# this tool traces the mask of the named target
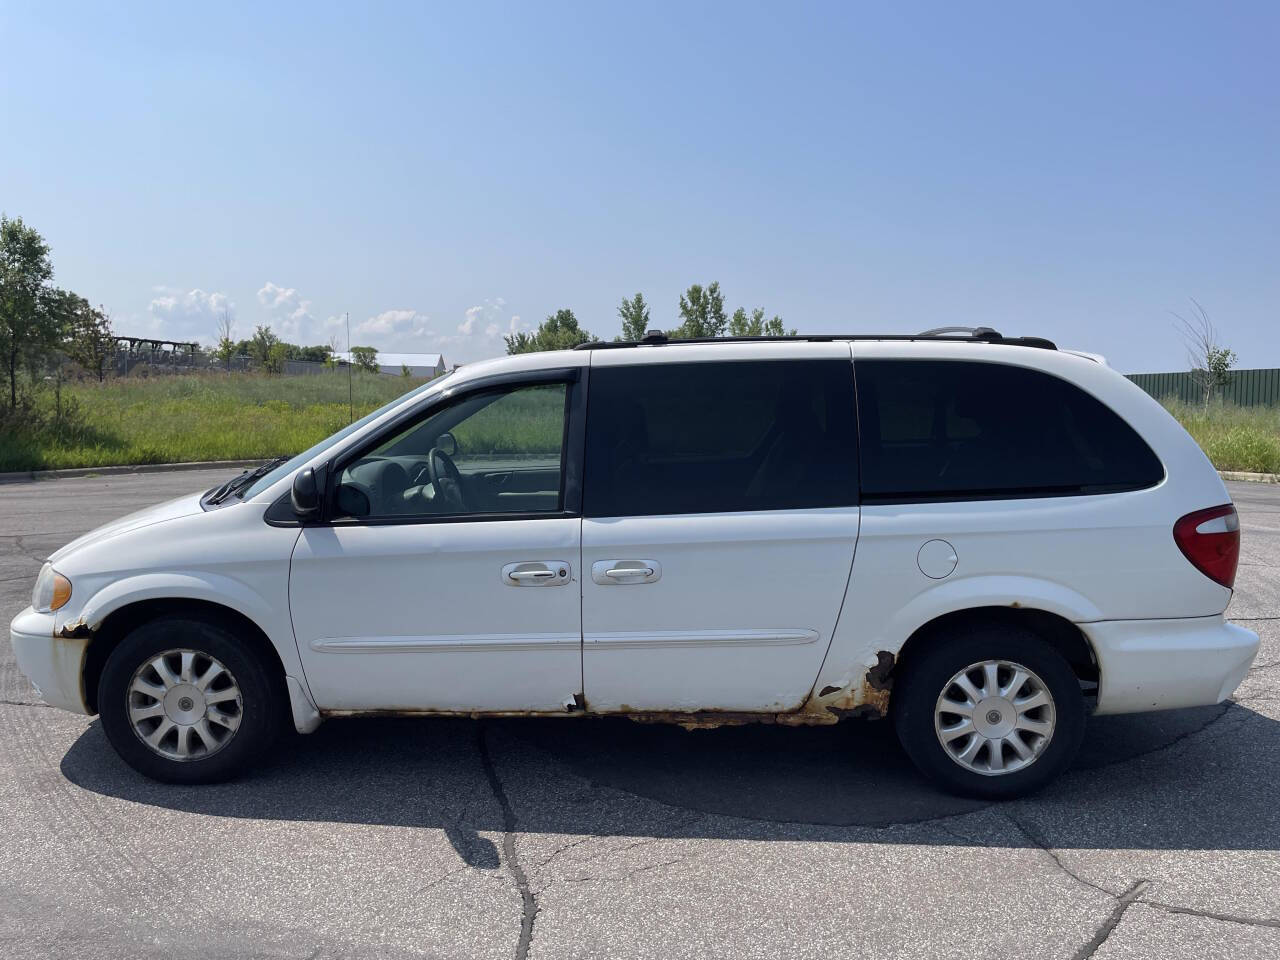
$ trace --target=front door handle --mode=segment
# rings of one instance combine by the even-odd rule
[[[624,585],[656,582],[661,576],[661,565],[654,559],[609,559],[594,562],[591,569],[592,579],[595,583],[603,585]]]
[[[557,586],[571,582],[571,566],[565,561],[526,561],[506,564],[502,569],[502,579],[505,585],[534,587],[539,586]]]
[[[516,570],[509,573],[509,577],[515,581],[538,580],[553,578],[556,574],[552,571],[547,569],[536,569],[532,570]]]

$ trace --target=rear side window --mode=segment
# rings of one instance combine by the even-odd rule
[[[867,502],[1055,496],[1100,493],[1144,488],[1160,482],[1165,471],[1152,450],[1125,421],[1100,401],[1066,381],[1040,371],[1002,364],[959,361],[863,360],[855,362],[859,409],[863,500]]]
[[[591,371],[588,404],[584,500],[585,515],[599,517],[775,510],[850,505],[857,503],[856,423],[851,363],[847,360],[827,360],[682,363],[596,368]]]

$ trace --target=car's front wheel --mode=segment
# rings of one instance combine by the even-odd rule
[[[907,665],[893,693],[893,713],[898,735],[909,756],[921,771],[953,792],[990,799],[1011,798],[1039,789],[1066,769],[1075,756],[1083,735],[1085,712],[1079,681],[1063,656],[1033,632],[1014,627],[994,624],[972,627],[948,639],[940,638]]]
[[[98,703],[102,726],[109,741],[127,763],[148,777],[174,783],[205,783],[228,779],[242,773],[271,743],[280,729],[281,700],[267,666],[255,649],[218,622],[167,616],[139,626],[123,638],[109,656],[99,682]]]

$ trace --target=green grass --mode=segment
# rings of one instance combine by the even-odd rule
[[[346,372],[311,376],[286,377],[239,374],[205,374],[117,380],[63,386],[62,398],[72,412],[60,423],[53,417],[54,397],[48,389],[40,395],[37,415],[0,425],[0,471],[233,459],[255,459],[300,452],[350,422]],[[353,376],[354,414],[359,417],[420,384],[421,380],[370,374]]]
[[[523,389],[504,396],[455,427],[452,431],[463,454],[496,455],[540,455],[559,454],[564,426],[565,387],[561,385],[547,385]]]
[[[1218,469],[1270,473],[1280,473],[1280,407],[1241,407],[1215,402],[1206,407],[1167,400],[1163,403],[1198,443]]]

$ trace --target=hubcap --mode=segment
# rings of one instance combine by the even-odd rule
[[[235,679],[222,663],[205,653],[188,649],[173,649],[157,655],[144,663],[134,674],[126,696],[126,706],[134,732],[150,750],[168,759],[183,761],[204,759],[224,748],[236,734],[243,715],[242,696]]]
[[[1006,660],[987,660],[973,664],[958,672],[944,685],[935,707],[935,729],[941,745],[954,762],[970,771],[989,776],[1008,774],[1027,767],[1042,754],[1053,736],[1056,720],[1053,698],[1046,684],[1028,667]]]

